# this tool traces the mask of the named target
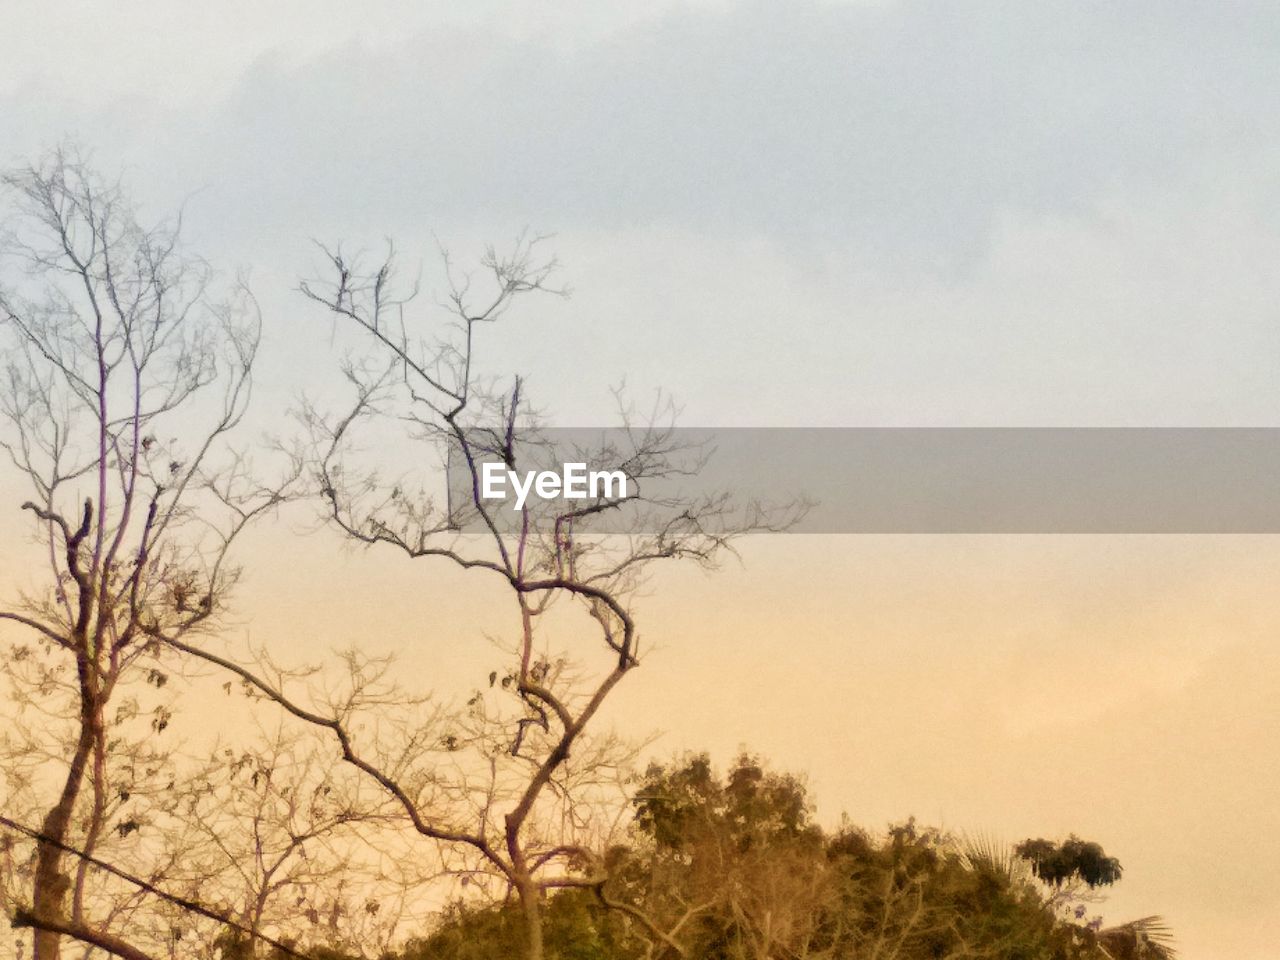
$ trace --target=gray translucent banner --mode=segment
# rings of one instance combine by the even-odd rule
[[[805,533],[1280,533],[1280,428],[858,428],[680,429],[661,431],[549,429],[507,451],[501,439],[473,445],[474,462],[509,459],[516,471],[561,470],[564,464],[581,463],[595,471],[621,470],[635,480],[628,497],[539,498],[531,487],[527,521],[545,528],[570,512],[600,508],[574,521],[584,530],[651,534],[691,509],[727,527],[744,519],[803,515],[787,529]],[[483,529],[483,520],[470,506],[475,487],[466,458],[454,451],[449,458],[450,503],[462,530]],[[524,521],[511,499],[482,501],[490,518],[506,531]],[[810,502],[806,512],[793,509],[799,500]]]

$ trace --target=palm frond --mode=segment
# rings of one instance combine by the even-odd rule
[[[1112,960],[1175,960],[1177,954],[1172,933],[1164,920],[1158,916],[1150,916],[1103,929],[1098,932],[1099,944]]]
[[[1013,881],[1025,878],[1027,872],[1025,863],[1016,854],[1012,846],[986,833],[963,835],[958,845],[959,854],[967,867],[975,871],[986,871]]]

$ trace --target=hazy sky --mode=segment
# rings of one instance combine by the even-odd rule
[[[533,304],[484,347],[491,372],[527,370],[534,397],[563,423],[605,422],[609,385],[672,389],[693,425],[1278,425],[1280,245],[1280,5],[1156,0],[610,3],[241,2],[108,4],[1,0],[6,40],[0,66],[0,160],[17,161],[69,136],[88,146],[156,212],[186,198],[191,242],[221,266],[249,268],[268,320],[263,399],[268,410],[333,374],[328,324],[290,291],[314,261],[312,238],[375,248],[389,235],[432,290],[437,236],[461,256],[527,228],[552,233],[574,298]],[[670,748],[747,744],[812,775],[825,815],[848,812],[871,825],[906,815],[1009,835],[1077,831],[1100,840],[1128,866],[1112,915],[1165,912],[1191,958],[1269,958],[1280,908],[1276,802],[1278,541],[1268,538],[827,538],[752,543],[744,570],[676,580],[655,594],[648,630],[661,649],[620,695],[614,718],[633,726],[662,701]],[[400,573],[347,556],[300,585],[278,569],[250,574],[245,601],[261,632],[313,631],[308,643],[338,643],[370,610],[348,603],[345,622],[320,613],[341,577],[396,578],[410,621],[466,623],[466,609],[434,614],[443,598]]]

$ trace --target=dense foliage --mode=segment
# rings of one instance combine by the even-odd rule
[[[1091,888],[1111,884],[1120,879],[1122,870],[1117,859],[1106,856],[1099,844],[1082,840],[1074,835],[1059,845],[1044,839],[1027,840],[1017,846],[1016,853],[1030,862],[1035,875],[1046,883],[1059,887],[1077,878]]]
[[[610,851],[610,879],[597,891],[574,889],[551,896],[545,908],[546,955],[564,960],[655,960],[678,957],[717,960],[869,957],[914,960],[996,958],[1003,960],[1091,960],[1172,956],[1159,926],[1151,920],[1103,931],[1072,892],[1116,880],[1120,865],[1097,847],[1073,837],[1062,845],[1030,840],[1012,852],[993,845],[966,844],[909,820],[877,836],[848,825],[830,833],[815,825],[803,782],[765,769],[753,757],[741,756],[724,778],[716,776],[706,755],[675,765],[650,767],[635,796],[635,820],[630,844]],[[398,960],[498,960],[520,954],[522,932],[515,904],[485,908],[455,903],[431,935],[410,944]]]

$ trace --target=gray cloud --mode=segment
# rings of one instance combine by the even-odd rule
[[[1001,211],[1088,212],[1103,191],[1239,175],[1250,156],[1275,142],[1278,110],[1269,89],[1280,51],[1256,41],[1280,28],[1280,10],[1263,6],[1220,8],[1191,3],[990,2],[965,6],[922,0],[879,9],[808,2],[740,5],[724,12],[685,11],[575,50],[466,32],[411,38],[379,55],[353,45],[292,69],[261,61],[197,140],[201,156],[218,156],[212,179],[257,211],[259,227],[324,210],[354,227],[385,228],[390,222],[484,220],[616,229],[643,223],[765,234],[794,244],[852,244],[874,263],[931,267],[970,263],[982,252]]]
[[[665,13],[567,39],[546,31],[509,31],[499,10],[484,24],[424,27],[409,19],[400,38],[384,9],[376,37],[299,51],[265,42],[251,67],[218,96],[96,98],[71,83],[32,82],[0,104],[8,148],[25,154],[68,132],[96,146],[105,163],[126,162],[141,192],[163,204],[202,187],[189,203],[193,243],[224,263],[253,263],[281,341],[297,351],[299,305],[287,292],[305,266],[310,237],[371,244],[398,236],[411,264],[429,252],[433,230],[465,255],[474,239],[499,241],[524,225],[553,232],[579,296],[571,303],[533,306],[537,336],[512,327],[492,346],[496,372],[529,367],[556,387],[555,408],[579,423],[619,378],[676,389],[699,423],[1273,424],[1275,254],[1280,247],[1273,157],[1280,131],[1270,78],[1276,74],[1280,8],[1260,3],[1212,7],[1184,0],[1115,3],[911,0],[872,6],[802,1],[670,8]],[[299,368],[328,362],[315,343]],[[545,323],[552,309],[570,324]]]

